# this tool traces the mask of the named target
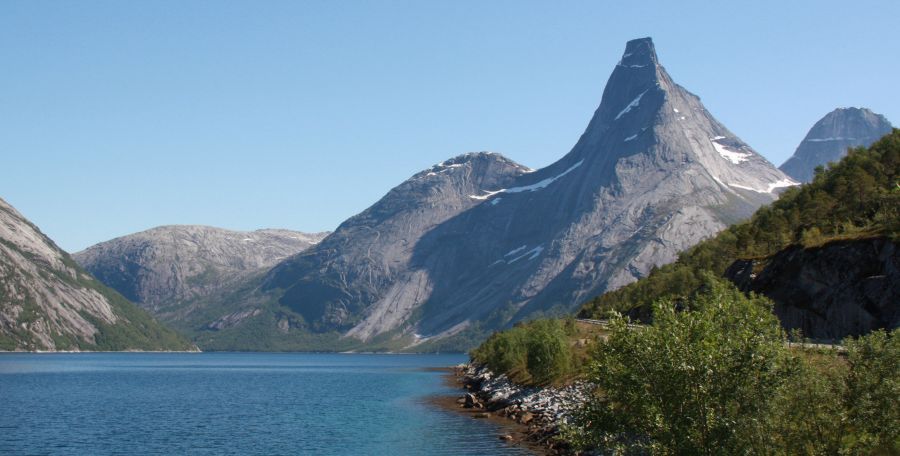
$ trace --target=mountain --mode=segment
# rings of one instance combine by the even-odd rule
[[[892,131],[892,126],[886,118],[867,109],[851,107],[852,108],[839,108],[827,114],[812,127],[791,158],[780,166],[781,170],[795,179],[804,182],[812,181],[816,167],[838,161],[847,154],[847,149],[855,147],[867,147],[880,138]]]
[[[496,153],[480,152],[462,155],[442,162],[416,174],[392,190],[372,206],[341,224],[333,233],[316,246],[279,264],[271,271],[263,284],[263,289],[284,289],[280,302],[297,311],[313,330],[348,330],[363,320],[363,315],[374,302],[391,302],[393,306],[385,317],[403,323],[430,293],[432,285],[428,277],[413,270],[413,257],[417,245],[426,234],[454,217],[483,203],[480,199],[470,197],[485,188],[511,187],[520,176],[528,175],[533,171]]]
[[[249,232],[233,231],[205,226],[176,225],[158,227],[97,244],[72,255],[77,262],[98,279],[165,321],[183,317],[199,299],[233,287],[243,279],[258,272],[272,267],[280,261],[321,241],[328,233],[305,233],[286,230],[268,229]]]
[[[334,331],[367,344],[387,338],[422,347],[442,348],[470,346],[487,331],[540,313],[569,311],[588,298],[637,280],[656,266],[674,261],[678,252],[752,214],[755,209],[776,199],[780,190],[796,184],[711,116],[697,97],[675,83],[659,63],[651,38],[629,41],[607,84],[600,104],[583,135],[569,153],[550,166],[533,172],[497,155],[464,156],[423,171],[391,191],[375,205],[344,223],[321,243],[277,265],[265,278],[260,289],[277,294],[279,304],[298,313],[312,331]],[[440,179],[440,186],[432,185],[428,179]],[[498,171],[485,173],[487,165]]]
[[[743,290],[763,294],[774,302],[774,311],[787,330],[800,329],[805,337],[833,340],[864,334],[875,329],[900,327],[900,204],[900,130],[895,130],[867,149],[854,149],[843,159],[822,173],[812,182],[788,191],[776,202],[759,210],[747,221],[730,227],[712,239],[703,242],[682,253],[676,262],[659,268],[638,282],[592,299],[580,311],[581,317],[602,318],[614,310],[642,319],[650,319],[649,310],[654,300],[686,298],[701,286],[705,272],[728,278]]]
[[[69,255],[60,249],[36,227],[5,201],[0,198],[0,350],[193,350],[192,344],[174,332],[160,325],[142,310],[96,280],[73,261]]]

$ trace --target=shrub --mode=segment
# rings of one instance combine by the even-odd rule
[[[889,334],[884,331],[877,331],[855,340],[849,339],[845,342],[848,352],[849,373],[846,379],[846,391],[844,395],[844,403],[848,428],[845,432],[845,443],[847,452],[853,454],[900,454],[900,338],[897,331]]]
[[[654,304],[654,325],[639,329],[629,329],[623,317],[612,320],[612,333],[605,344],[600,344],[594,354],[590,378],[597,386],[597,398],[589,403],[578,419],[582,428],[582,443],[623,450],[649,451],[655,454],[745,454],[771,447],[772,439],[770,415],[774,406],[773,393],[790,379],[792,369],[783,334],[766,300],[752,296],[748,297],[727,282],[706,274],[702,289],[685,302],[688,311],[677,311],[672,301],[659,301]]]
[[[572,365],[572,350],[563,322],[559,320],[537,320],[529,328],[526,339],[527,359],[527,369],[533,384],[547,384],[564,378],[570,373]]]
[[[547,384],[561,380],[571,373],[573,356],[569,335],[573,330],[575,321],[554,319],[541,319],[493,334],[480,346],[471,352],[471,356],[474,361],[487,365],[493,372],[506,374],[514,381],[525,384]]]

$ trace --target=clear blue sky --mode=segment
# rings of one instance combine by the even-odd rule
[[[312,231],[332,229],[420,169],[466,151],[495,150],[531,167],[546,166],[570,150],[596,108],[606,81],[629,38],[653,36],[661,60],[675,80],[699,96],[718,119],[778,166],[784,161],[816,120],[838,106],[867,106],[900,125],[898,1],[605,2],[447,1],[67,1],[0,1],[0,119],[1,197],[9,201],[67,250],[75,251],[104,240],[164,224],[205,224],[240,230],[275,227]]]

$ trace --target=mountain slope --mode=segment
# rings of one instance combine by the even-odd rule
[[[773,201],[781,188],[795,184],[712,117],[697,97],[675,84],[658,61],[651,39],[631,40],[608,82],[599,108],[573,150],[554,164],[538,171],[507,174],[504,179],[470,181],[468,188],[456,187],[449,198],[456,212],[422,213],[409,230],[407,215],[379,209],[384,200],[350,221],[319,245],[275,267],[262,287],[283,292],[279,302],[302,313],[314,328],[339,330],[363,342],[387,335],[404,336],[413,343],[442,339],[467,330],[472,337],[480,329],[498,328],[539,312],[571,310],[590,296],[625,285],[648,273],[653,266],[673,261],[677,253],[750,214],[760,205]],[[432,200],[419,193],[387,195],[400,207],[418,207]],[[403,251],[401,260],[388,252]],[[465,346],[477,341],[463,340]]]
[[[63,251],[4,200],[0,199],[0,350],[193,350],[192,344],[174,332],[161,326],[148,315],[114,291],[92,278]]]
[[[192,301],[235,286],[241,280],[262,270],[270,268],[282,260],[318,243],[327,233],[307,233],[273,229],[242,232],[204,226],[179,225],[159,227],[100,243],[72,255],[75,260],[98,279],[164,320],[181,318],[192,310]]]
[[[775,311],[786,328],[802,330],[809,337],[831,339],[860,334],[879,328],[893,328],[900,325],[900,289],[896,286],[900,264],[897,243],[900,238],[900,129],[894,131],[868,148],[852,150],[848,156],[801,188],[789,190],[776,202],[757,211],[749,221],[730,227],[719,235],[684,252],[675,263],[659,268],[643,280],[591,300],[579,311],[582,317],[603,318],[611,309],[648,319],[650,305],[657,299],[686,297],[700,286],[704,271],[726,276],[744,290],[763,293],[775,302]]]
[[[362,321],[365,313],[373,302],[381,301],[384,307],[370,317],[388,322],[393,327],[404,323],[429,294],[433,285],[427,277],[410,269],[414,249],[424,234],[448,220],[482,202],[469,197],[483,188],[510,186],[518,176],[528,174],[530,170],[498,154],[482,152],[462,155],[443,162],[419,173],[395,188],[367,210],[347,220],[317,246],[281,263],[271,271],[263,285],[264,289],[284,289],[280,302],[302,314],[311,327],[318,330],[337,329],[343,331],[349,330]]]
[[[849,148],[862,146],[867,147],[883,136],[891,132],[892,126],[884,116],[874,113],[867,108],[839,108],[827,114],[812,127],[791,158],[779,167],[783,172],[802,182],[810,182],[814,175],[815,167],[838,161],[846,155]]]

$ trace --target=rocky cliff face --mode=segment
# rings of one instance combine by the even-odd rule
[[[859,336],[876,329],[891,329],[900,327],[900,308],[896,305],[900,300],[900,249],[896,243],[886,239],[832,242],[817,248],[791,247],[766,260],[738,260],[725,273],[742,291],[752,291],[765,295],[774,301],[776,313],[785,329],[800,329],[804,336],[816,339],[838,340],[848,336]]]
[[[129,299],[163,318],[169,317],[174,313],[182,313],[190,301],[227,289],[243,279],[261,270],[270,268],[280,261],[321,241],[328,233],[308,233],[272,229],[242,232],[204,226],[177,225],[159,227],[100,243],[72,255],[75,260],[97,278]]]
[[[6,202],[0,198],[0,350],[110,350],[141,349],[146,350],[189,349],[193,346],[176,334],[162,327],[147,315],[113,291],[108,289],[91,277],[37,228]]]
[[[318,329],[335,329],[364,342],[383,334],[414,336],[414,343],[451,336],[472,327],[497,328],[541,311],[570,311],[587,298],[628,283],[646,274],[653,266],[673,261],[677,253],[753,212],[758,207],[775,199],[780,188],[796,184],[712,117],[697,97],[674,83],[659,62],[650,38],[630,41],[606,86],[600,106],[573,150],[549,167],[532,172],[497,155],[462,156],[414,176],[365,212],[349,220],[324,242],[276,266],[266,278],[263,288],[282,291],[280,303],[299,312]]]
[[[848,148],[868,146],[892,131],[892,126],[886,118],[865,108],[838,108],[827,114],[813,126],[797,148],[793,156],[780,166],[781,170],[800,182],[809,182],[814,178],[814,168],[836,162],[847,155]]]

